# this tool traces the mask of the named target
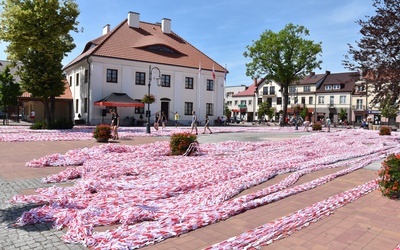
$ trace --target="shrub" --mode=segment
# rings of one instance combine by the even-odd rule
[[[380,129],[379,135],[391,135],[391,131],[390,127],[386,126],[381,126]]]
[[[317,123],[313,123],[312,128],[313,130],[317,131],[318,130],[322,130],[322,126],[320,122],[315,122]]]
[[[107,124],[100,124],[99,126],[98,124],[93,132],[93,136],[96,140],[99,139],[110,139],[111,137],[111,127]]]
[[[182,133],[175,133],[171,135],[170,144],[171,154],[174,155],[183,155],[189,147],[190,143],[196,142],[197,137],[194,135],[188,132],[184,132]]]
[[[37,121],[29,127],[31,128],[29,129],[35,129],[33,130],[42,129],[47,129],[47,123],[43,121]]]
[[[399,198],[400,194],[399,190],[400,174],[400,154],[395,155],[391,153],[382,163],[381,169],[378,172],[379,178],[378,180],[379,188],[383,195],[393,199]]]

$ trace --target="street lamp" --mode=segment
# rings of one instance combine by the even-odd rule
[[[152,72],[155,68],[158,72],[158,77],[156,78],[157,82],[157,85],[160,86],[161,74],[160,70],[158,67],[154,67],[152,68],[150,64],[149,66],[149,76],[148,89],[148,93],[149,97],[151,94],[150,90],[152,78]],[[146,133],[150,134],[151,133],[150,128],[150,119],[151,115],[150,108],[150,103],[147,103],[147,109],[146,113],[147,121],[146,129]]]

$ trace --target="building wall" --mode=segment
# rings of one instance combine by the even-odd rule
[[[216,78],[214,81],[214,91],[207,91],[206,88],[207,79],[212,80],[212,76],[211,71],[202,70],[200,79],[198,73],[198,69],[185,68],[167,65],[152,64],[139,62],[97,57],[90,57],[90,79],[88,83],[83,83],[83,79],[76,87],[76,80],[75,76],[77,72],[84,77],[85,69],[89,69],[89,64],[85,61],[75,65],[66,72],[68,80],[72,78],[71,89],[74,101],[74,111],[78,108],[75,117],[80,113],[83,119],[89,121],[90,124],[98,124],[102,122],[101,110],[106,107],[93,106],[95,102],[107,96],[113,92],[124,93],[128,94],[131,98],[141,100],[144,95],[148,93],[149,71],[149,64],[152,68],[159,67],[161,75],[170,75],[171,79],[171,87],[166,87],[158,86],[155,77],[159,75],[156,69],[152,70],[153,81],[151,82],[150,91],[156,98],[156,102],[150,105],[151,114],[153,115],[161,109],[162,102],[167,103],[169,111],[168,118],[173,121],[173,113],[177,112],[179,113],[183,124],[189,124],[191,118],[191,114],[184,114],[184,106],[185,102],[192,102],[199,120],[203,120],[206,114],[206,103],[213,103],[213,115],[209,116],[210,121],[223,114],[223,91],[224,77],[223,73],[216,72]],[[138,121],[140,115],[135,113],[135,108],[129,107],[117,107],[120,118],[133,117]],[[114,69],[118,70],[118,83],[110,83],[106,81],[106,75],[107,69]],[[135,78],[136,72],[144,72],[146,79],[145,85],[135,85]],[[194,89],[185,89],[185,81],[186,77],[192,77],[194,82]],[[84,112],[84,98],[88,98],[88,112]],[[147,104],[144,109],[147,110]],[[78,99],[78,107],[76,105]],[[145,121],[145,114],[143,115]]]

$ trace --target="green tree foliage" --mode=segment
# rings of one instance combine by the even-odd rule
[[[380,106],[381,115],[386,118],[388,119],[391,118],[395,118],[397,115],[399,106],[391,100],[394,99],[389,96],[386,97],[386,98],[381,101]]]
[[[20,86],[19,84],[15,82],[14,78],[10,71],[9,65],[7,65],[1,73],[0,71],[0,105],[1,111],[6,112],[8,106],[14,106],[18,104],[18,100],[17,98],[21,95],[21,91]]]
[[[358,20],[357,22],[361,27],[360,31],[362,38],[356,42],[356,46],[349,45],[349,50],[343,62],[344,66],[352,70],[359,69],[364,69],[364,74],[369,86],[369,94],[373,94],[372,103],[379,103],[381,99],[386,99],[387,95],[391,97],[391,101],[394,102],[399,99],[400,89],[400,59],[399,55],[400,47],[400,1],[396,0],[373,0],[373,6],[376,8],[374,16],[366,17],[367,20]]]
[[[320,68],[321,61],[316,58],[322,51],[321,43],[315,43],[311,40],[304,39],[309,35],[309,31],[305,27],[296,25],[290,23],[286,25],[284,29],[276,33],[268,29],[261,35],[259,40],[255,41],[252,46],[246,46],[247,50],[243,55],[253,60],[245,65],[247,66],[246,74],[254,78],[261,76],[273,80],[280,85],[283,96],[283,117],[287,117],[288,93],[288,89],[290,84],[295,82],[311,72],[316,68]]]
[[[19,65],[17,73],[20,76],[23,89],[32,94],[32,96],[39,98],[43,101],[46,114],[46,119],[49,124],[53,122],[55,107],[55,97],[59,96],[64,93],[64,87],[62,71],[62,58],[75,47],[70,31],[78,32],[77,27],[78,23],[76,20],[79,14],[78,5],[72,0],[3,0],[1,3],[3,10],[0,17],[0,39],[8,43],[6,51],[8,54],[8,58],[15,66],[18,61]]]
[[[274,108],[270,107],[269,103],[265,101],[265,102],[260,103],[258,110],[258,117],[260,118],[266,116],[270,119],[273,117],[275,111]]]
[[[227,118],[228,119],[232,118],[231,117],[231,111],[226,103],[224,109],[224,114]]]
[[[343,108],[341,108],[340,111],[339,115],[338,113],[339,119],[341,119],[343,122],[346,118],[347,120],[347,114],[345,109]]]

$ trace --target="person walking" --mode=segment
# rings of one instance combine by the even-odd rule
[[[160,115],[159,112],[157,112],[155,113],[154,128],[158,131],[160,119]]]
[[[119,116],[115,109],[110,109],[110,113],[112,114],[111,122],[111,126],[113,135],[113,139],[115,140],[119,139],[118,131],[119,123]]]
[[[178,112],[175,112],[174,121],[175,119],[175,126],[178,127],[179,121],[180,116],[179,116]]]
[[[205,119],[204,130],[202,134],[205,134],[206,130],[208,129],[211,135],[212,133],[212,132],[210,128],[209,127],[209,119],[207,115],[206,114]]]
[[[191,129],[191,133],[192,133],[194,129],[196,131],[196,135],[198,135],[197,122],[197,117],[194,110],[193,112],[192,110],[192,116]]]

